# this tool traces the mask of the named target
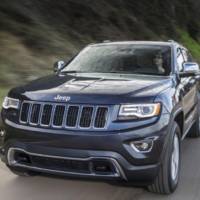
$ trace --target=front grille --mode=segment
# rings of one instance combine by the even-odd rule
[[[84,105],[57,104],[53,103],[43,103],[24,101],[21,106],[20,119],[20,123],[29,125],[34,126],[44,127],[61,128],[65,129],[70,128],[74,128],[95,129],[105,129],[107,124],[108,114],[109,108],[108,106]]]

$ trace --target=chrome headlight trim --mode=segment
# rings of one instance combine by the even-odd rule
[[[147,103],[145,104],[125,104],[120,106],[119,115],[118,113],[118,118],[123,118],[127,119],[134,118],[147,118],[157,116],[160,114],[161,110],[161,104],[159,103]]]
[[[2,107],[5,109],[14,108],[15,109],[19,109],[20,101],[19,99],[9,98],[11,97],[5,97],[3,102]]]

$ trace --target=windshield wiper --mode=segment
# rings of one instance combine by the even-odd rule
[[[143,72],[137,72],[134,74],[142,75],[146,75],[159,76],[164,76],[164,74],[153,73]]]
[[[62,71],[59,73],[63,74],[76,73],[83,73],[83,71],[80,71],[73,70],[69,71]]]
[[[138,75],[136,74],[141,75],[161,75],[159,74],[150,73],[142,72],[127,71],[115,71],[105,72],[95,71],[97,72],[82,71],[70,70],[72,71],[68,70],[70,71],[61,71],[60,74],[64,74],[77,73],[100,73],[104,74],[103,73],[107,74],[111,73],[109,74],[134,74]]]
[[[75,73],[103,73],[105,72],[100,72],[86,71],[80,71],[73,70],[69,71],[62,71],[60,72],[64,74]],[[110,72],[106,72],[104,73],[108,73]]]
[[[103,72],[97,72],[100,73],[115,73],[118,74],[116,73],[121,74],[133,74],[135,72],[133,71],[110,71],[106,72],[102,71]]]

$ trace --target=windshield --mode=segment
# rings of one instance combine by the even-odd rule
[[[129,44],[124,45],[120,44],[121,45],[107,45],[91,46],[86,48],[67,65],[62,72],[67,72],[74,71],[72,72],[91,73],[109,73],[132,74],[140,74],[163,75],[169,75],[171,71],[171,50],[170,46],[148,45],[141,45]]]

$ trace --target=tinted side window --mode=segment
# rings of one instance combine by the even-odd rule
[[[184,59],[185,62],[188,62],[189,58],[188,57],[187,51],[183,49],[182,48],[182,52]]]
[[[192,56],[191,55],[186,49],[182,49],[183,57],[184,55],[185,62],[192,62],[193,60]]]
[[[182,52],[180,48],[178,48],[177,51],[177,61],[178,69],[179,71],[183,71],[183,63],[185,62]]]

